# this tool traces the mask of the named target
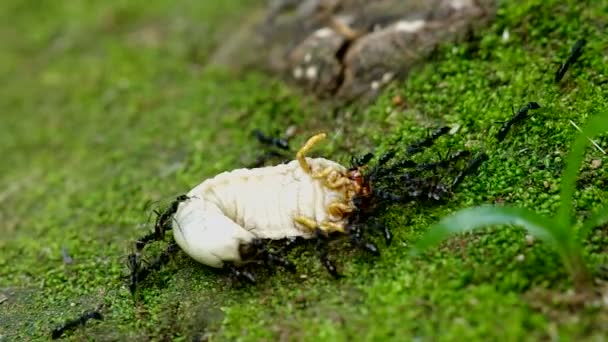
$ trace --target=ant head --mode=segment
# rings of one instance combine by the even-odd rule
[[[356,185],[356,192],[358,196],[368,197],[371,193],[371,183],[369,178],[365,177],[362,171],[363,167],[351,168],[347,173],[347,177],[353,181]]]

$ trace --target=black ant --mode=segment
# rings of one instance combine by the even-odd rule
[[[131,253],[127,257],[127,266],[131,272],[129,276],[130,280],[129,288],[132,294],[134,294],[139,283],[147,277],[151,269],[160,269],[163,263],[168,262],[168,258],[167,253],[174,252],[178,249],[171,246],[152,263],[145,268],[141,269],[141,264],[140,253],[147,244],[154,241],[158,241],[163,239],[166,231],[172,229],[170,222],[171,217],[176,213],[180,203],[189,199],[189,196],[184,194],[178,196],[162,213],[156,210],[153,211],[157,216],[155,223],[155,230],[136,240],[135,245],[136,252]]]
[[[275,147],[283,151],[289,151],[290,149],[287,139],[268,136],[258,129],[254,129],[252,133],[260,143],[271,147]],[[274,150],[270,150],[259,156],[254,162],[246,167],[253,168],[262,167],[267,161],[273,158],[287,158],[287,155],[286,155],[280,151]]]
[[[436,162],[430,163],[420,164],[416,166],[416,169],[420,171],[425,171],[439,169],[443,168],[444,169],[448,168],[451,164],[462,158],[470,156],[470,151],[462,150],[449,155],[447,157],[440,160]]]
[[[180,249],[176,243],[171,243],[161,254],[145,267],[141,268],[141,262],[137,253],[129,254],[127,262],[131,273],[130,277],[131,279],[130,290],[132,294],[134,294],[138,283],[139,283],[146,279],[149,274],[153,271],[158,271],[171,260],[171,257]]]
[[[380,256],[380,252],[378,247],[374,244],[370,242],[363,239],[362,234],[361,225],[352,223],[346,226],[346,230],[349,235],[352,244],[355,246],[365,250],[375,256]],[[392,239],[392,234],[387,229],[384,233],[386,234],[385,237],[388,245]]]
[[[432,146],[435,141],[440,137],[446,134],[450,131],[450,127],[446,126],[435,130],[426,138],[423,139],[408,146],[406,149],[407,154],[410,155],[416,154],[422,151],[426,147]]]
[[[563,77],[571,65],[575,63],[582,54],[584,46],[586,45],[586,39],[578,39],[572,47],[570,51],[569,55],[564,63],[562,63],[556,72],[555,77],[555,83],[560,82]]]
[[[52,339],[57,339],[61,337],[64,333],[68,331],[76,328],[80,326],[85,326],[86,322],[92,319],[103,320],[102,314],[97,310],[89,311],[84,313],[80,316],[78,318],[66,321],[63,325],[57,328],[53,329],[51,336]]]
[[[170,230],[171,228],[170,224],[168,224],[169,220],[177,211],[178,207],[180,203],[189,199],[190,197],[184,194],[178,196],[169,206],[164,212],[159,214],[156,210],[157,219],[155,223],[155,232],[160,239],[164,238],[164,234],[166,230]]]
[[[265,135],[265,134],[258,129],[253,130],[253,134],[260,143],[279,148],[288,151],[290,148],[287,140],[282,138],[278,138]]]
[[[351,159],[351,169],[355,169],[364,166],[374,157],[374,153],[367,153],[359,157],[353,156]]]
[[[395,156],[397,151],[394,149],[392,149],[382,155],[379,159],[378,162],[379,165],[383,165],[385,164],[391,159]]]
[[[481,151],[480,153],[470,160],[466,168],[459,173],[455,178],[452,184],[452,188],[454,188],[460,184],[464,179],[468,175],[470,175],[476,172],[483,162],[488,160],[489,158],[487,154]]]
[[[272,242],[272,240],[264,239],[255,239],[250,243],[239,246],[239,253],[242,260],[258,260],[269,268],[273,268],[276,266],[280,266],[286,269],[292,273],[296,271],[295,266],[292,262],[282,257],[277,253],[271,251],[268,242]],[[279,251],[284,253],[284,249]]]
[[[315,232],[315,235],[317,244],[316,249],[321,262],[328,272],[336,279],[344,277],[338,271],[333,261],[329,257],[329,236],[323,231],[318,228]]]
[[[496,137],[499,142],[503,140],[506,136],[511,126],[524,120],[528,115],[528,111],[541,108],[539,104],[535,102],[529,102],[529,103],[519,108],[519,109],[511,119],[503,123],[503,124],[496,135]]]
[[[231,273],[233,277],[240,280],[244,280],[252,284],[256,284],[256,279],[254,275],[251,273],[236,266],[232,264],[229,264],[225,265],[226,269]]]
[[[129,287],[131,294],[134,294],[139,283],[139,274],[141,267],[142,260],[139,252],[133,252],[127,256],[127,265],[130,272],[129,279],[130,277],[130,282]]]
[[[174,201],[170,203],[169,207],[161,213],[154,209],[154,212],[157,216],[154,227],[154,231],[148,234],[137,240],[135,244],[138,251],[141,251],[149,242],[163,239],[166,231],[171,230],[171,226],[169,223],[170,218],[176,213],[180,203],[184,201],[189,199],[190,197],[184,194],[176,197]]]

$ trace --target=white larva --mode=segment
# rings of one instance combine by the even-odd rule
[[[288,163],[275,166],[250,169],[239,169],[222,173],[199,184],[187,194],[190,198],[180,204],[173,220],[173,232],[176,243],[191,257],[201,263],[219,268],[226,262],[241,263],[239,247],[259,238],[278,239],[297,236],[307,238],[313,237],[315,229],[320,229],[326,232],[344,232],[347,218],[356,209],[352,199],[361,192],[362,188],[354,171],[350,171],[339,163],[323,158],[308,158],[303,155],[316,143],[324,138],[326,134],[319,134],[309,139],[296,155],[297,159]]]

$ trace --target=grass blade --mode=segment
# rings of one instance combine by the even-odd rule
[[[594,213],[591,217],[584,222],[583,226],[580,231],[581,238],[585,238],[589,234],[593,228],[597,227],[606,223],[608,223],[608,205],[602,208]]]
[[[491,225],[514,225],[522,227],[528,230],[531,234],[540,239],[548,242],[554,244],[561,240],[555,234],[552,229],[555,223],[550,219],[542,216],[528,209],[523,208],[509,207],[479,206],[481,207],[466,208],[458,211],[446,217],[431,227],[429,231],[415,244],[414,249],[412,253],[419,253],[437,245],[443,240],[453,234],[469,231]]]
[[[572,149],[567,159],[566,169],[562,177],[562,181],[560,193],[561,202],[556,221],[559,223],[559,228],[565,230],[570,229],[572,222],[571,212],[573,195],[575,191],[575,184],[580,167],[583,160],[585,150],[587,146],[588,140],[601,133],[608,131],[608,115],[603,114],[594,117],[589,120],[581,135],[576,138]]]

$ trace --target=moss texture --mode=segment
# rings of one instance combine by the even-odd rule
[[[485,203],[512,203],[550,214],[556,211],[562,162],[577,132],[569,121],[582,125],[590,116],[608,112],[608,37],[605,33],[608,1],[523,1],[502,3],[495,23],[469,42],[441,47],[428,64],[412,71],[408,81],[391,86],[373,104],[330,110],[328,105],[312,102],[268,76],[205,68],[205,59],[247,12],[243,1],[224,1],[70,2],[6,0],[0,13],[0,81],[4,84],[0,107],[0,299],[0,340],[45,340],[56,325],[104,302],[104,322],[93,322],[67,336],[73,340],[188,340],[211,337],[215,340],[413,340],[474,340],[601,339],[608,335],[608,307],[600,302],[581,305],[563,299],[572,286],[553,249],[529,240],[521,229],[492,229],[453,238],[437,250],[416,258],[407,257],[408,247],[433,222],[456,208]],[[346,277],[338,282],[330,278],[309,248],[295,249],[291,256],[299,266],[297,275],[280,272],[263,278],[254,286],[234,284],[225,274],[195,263],[182,253],[145,283],[134,300],[123,279],[129,244],[149,229],[148,213],[209,176],[250,163],[261,151],[249,132],[255,128],[274,133],[294,124],[300,131],[291,144],[297,146],[319,129],[330,133],[330,139],[317,153],[345,163],[352,155],[371,150],[384,151],[397,138],[408,141],[425,136],[428,128],[446,125],[461,127],[457,133],[420,157],[426,159],[457,149],[486,150],[491,158],[474,177],[466,180],[450,202],[441,206],[411,205],[391,208],[383,215],[396,237],[377,259],[338,244],[333,255]],[[608,158],[598,150],[589,148],[579,182],[575,206],[579,218],[608,201]],[[499,144],[493,137],[512,109],[533,100],[543,106]],[[585,242],[587,261],[593,271],[608,263],[608,231],[600,226]],[[584,54],[558,85],[553,82],[554,73],[576,39],[587,38]],[[608,150],[606,135],[596,141]],[[149,257],[159,252],[161,245],[146,252]],[[65,264],[62,249],[73,261]],[[404,104],[394,105],[398,95]],[[603,163],[594,169],[593,159]]]

